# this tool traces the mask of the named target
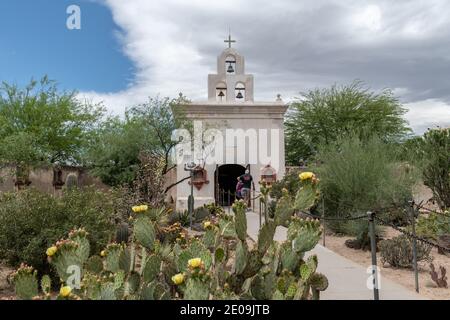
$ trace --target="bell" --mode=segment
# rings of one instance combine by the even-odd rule
[[[233,73],[234,71],[234,69],[232,65],[230,63],[227,70],[228,73]]]
[[[222,98],[223,97],[225,96],[223,92],[224,91],[220,91],[218,95],[218,96]]]
[[[243,99],[243,95],[242,95],[241,91],[239,91],[236,97],[238,99]]]

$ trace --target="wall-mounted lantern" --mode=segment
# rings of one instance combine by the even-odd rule
[[[276,171],[274,168],[269,165],[267,165],[261,169],[261,180],[262,180],[269,184],[276,182],[277,178]]]
[[[207,172],[204,168],[200,166],[196,166],[193,170],[192,184],[199,190],[201,189],[204,184],[209,184],[209,180],[207,178]],[[189,184],[191,184],[191,181],[189,181]]]

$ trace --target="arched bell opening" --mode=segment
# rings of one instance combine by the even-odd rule
[[[236,58],[232,55],[230,55],[226,57],[225,62],[225,70],[226,74],[232,75],[236,74]]]
[[[223,82],[221,82],[216,85],[216,101],[218,102],[222,102],[226,101],[227,91],[227,87],[225,83]]]
[[[243,83],[239,82],[238,82],[235,87],[235,100],[239,102],[244,102],[245,100],[245,86]]]

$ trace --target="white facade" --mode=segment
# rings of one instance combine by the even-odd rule
[[[226,48],[218,58],[217,73],[208,75],[208,102],[193,102],[182,106],[187,117],[203,127],[203,131],[207,129],[213,129],[216,133],[214,143],[204,143],[207,151],[202,153],[200,157],[188,155],[182,160],[186,163],[193,161],[206,169],[208,183],[202,185],[200,189],[194,188],[195,207],[199,207],[207,203],[216,202],[227,205],[227,197],[233,197],[234,187],[237,182],[237,175],[242,173],[248,167],[253,177],[257,195],[258,194],[261,169],[267,165],[271,165],[276,170],[278,180],[284,176],[285,168],[284,128],[283,121],[287,107],[279,97],[273,102],[254,102],[254,96],[253,75],[245,74],[244,58],[234,48]],[[187,209],[187,201],[191,191],[191,187],[188,180],[177,185],[176,196],[176,205],[177,211]],[[178,163],[177,170],[177,180],[181,180],[189,174],[184,169],[183,164]]]

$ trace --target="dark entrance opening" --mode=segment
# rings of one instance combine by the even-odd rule
[[[236,192],[237,178],[245,173],[245,167],[240,165],[234,164],[228,164],[217,167],[216,172],[216,184],[215,191],[216,201],[218,205],[225,206],[231,206],[236,198]]]

